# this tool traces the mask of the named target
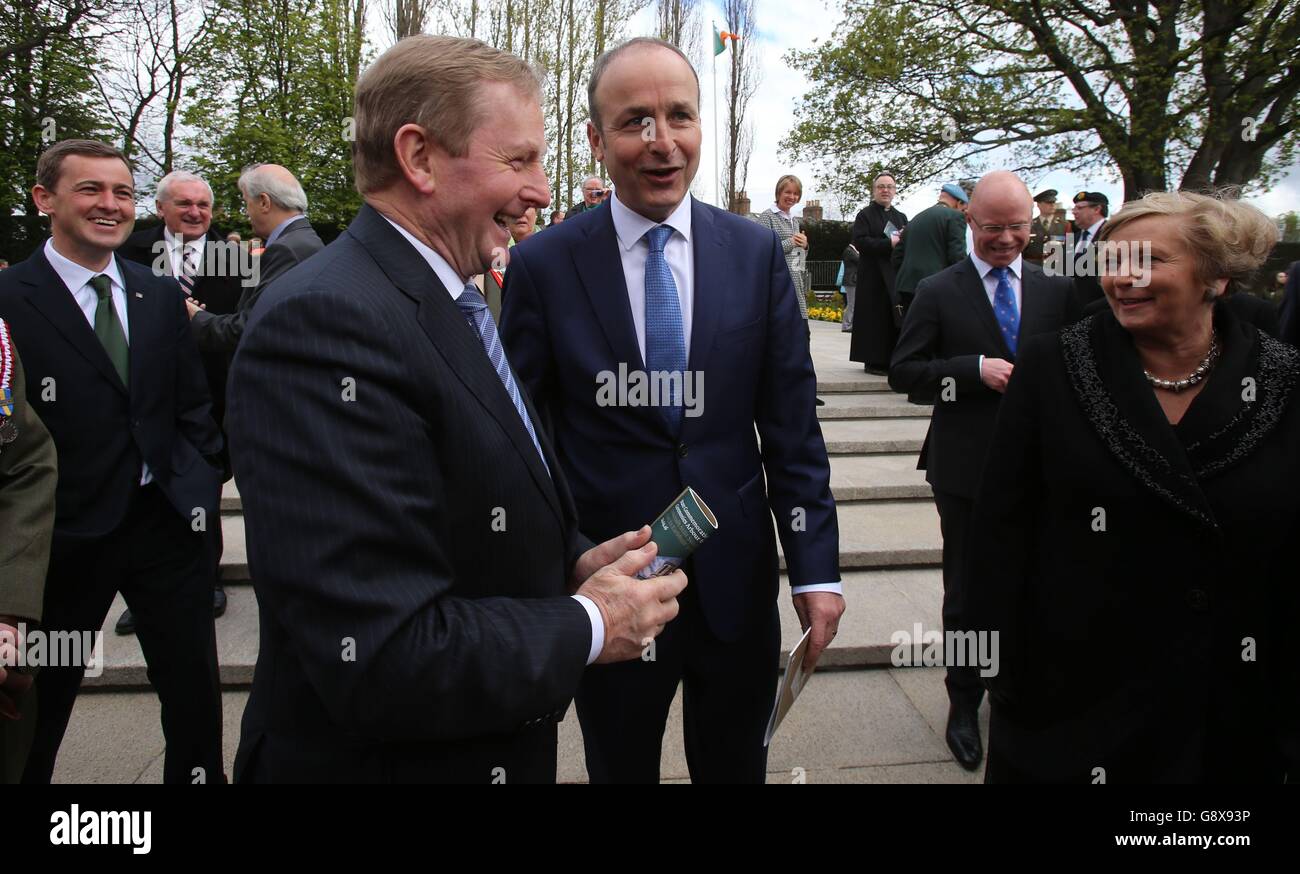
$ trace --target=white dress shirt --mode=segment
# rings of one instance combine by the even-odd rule
[[[617,191],[609,201],[635,330],[642,362],[645,358],[645,266],[649,251],[649,242],[644,235],[659,224],[669,225],[674,231],[664,246],[664,256],[677,289],[682,320],[684,346],[689,360],[692,333],[694,262],[691,241],[691,196],[686,196],[664,223],[655,222],[634,212],[622,204]]]
[[[992,273],[994,267],[972,252],[969,256],[981,277],[990,306],[996,312],[995,301],[998,279]],[[1014,261],[1008,265],[1008,281],[1012,288],[1015,298],[1017,315],[1023,317],[1023,296],[1021,280],[1023,267],[1022,256],[1018,255]],[[982,377],[982,366],[985,356],[981,355],[979,361],[980,373]]]
[[[206,243],[206,235],[187,242],[175,235],[164,226],[164,237],[168,254],[171,276],[179,278],[182,274],[182,258],[186,259],[196,268],[201,264],[203,251]]]
[[[66,258],[55,249],[53,239],[48,238],[44,248],[44,253],[51,266],[67,288],[85,317],[93,332],[96,312],[99,301],[98,294],[90,284],[90,279],[102,273],[110,278],[111,286],[111,297],[129,347],[130,339],[130,328],[127,312],[126,291],[123,279],[115,256],[111,258],[106,268],[101,271],[91,270]],[[142,462],[140,485],[146,485],[154,479],[147,463]]]
[[[622,204],[617,190],[609,201],[635,330],[642,363],[645,359],[645,265],[649,252],[649,243],[644,234],[660,224],[671,226],[674,232],[664,246],[664,255],[678,292],[685,346],[689,359],[694,295],[694,261],[691,243],[691,218],[692,200],[688,194],[664,222],[658,223],[644,217]],[[797,586],[792,589],[792,595],[814,592],[831,592],[842,595],[842,584],[837,581]]]
[[[459,275],[441,255],[398,224],[387,217],[383,216],[415,249],[424,259],[435,273],[454,302],[470,283]],[[591,626],[592,632],[588,658],[586,664],[590,665],[598,658],[603,648],[605,636],[605,628],[602,615],[597,605],[588,597],[581,595],[572,595],[586,610]]]
[[[1096,241],[1097,235],[1106,220],[1104,217],[1085,230],[1086,238],[1081,233],[1075,245],[1075,253],[1077,254],[1083,251],[1086,246]]]

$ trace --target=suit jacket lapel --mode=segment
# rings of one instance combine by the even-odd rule
[[[525,461],[531,475],[559,520],[564,521],[555,486],[502,382],[485,354],[482,343],[466,322],[459,308],[445,291],[440,281],[426,262],[376,210],[365,204],[347,231],[359,240],[393,284],[418,303],[417,320],[432,343],[466,387],[502,428]],[[532,411],[534,429],[541,431],[540,421]],[[524,390],[516,374],[516,383]]]
[[[128,324],[131,338],[128,344],[129,360],[129,369],[128,378],[134,386],[148,373],[147,356],[150,347],[149,338],[153,336],[152,329],[153,312],[156,302],[147,298],[150,292],[133,283],[123,264],[122,259],[118,259],[118,267],[124,283]]]
[[[607,208],[595,223],[588,230],[588,246],[585,251],[574,252],[576,269],[616,361],[627,362],[630,370],[645,370],[634,327],[620,253],[619,242],[613,225],[612,210]]]
[[[688,356],[688,369],[697,373],[706,370],[723,303],[722,297],[733,286],[726,281],[723,255],[730,236],[715,223],[715,218],[707,206],[692,199],[692,254],[694,261],[693,306],[690,350]]]
[[[1027,261],[1022,260],[1022,272],[1021,281],[1022,295],[1018,343],[1018,347],[1023,344],[1024,340],[1040,332],[1039,325],[1050,326],[1050,315],[1043,282],[1044,275],[1041,269]]]
[[[45,257],[43,249],[38,249],[29,260],[34,272],[28,280],[27,296],[33,307],[39,311],[67,341],[70,346],[81,355],[121,392],[128,393],[103,347],[72,294]]]
[[[989,302],[986,290],[977,268],[968,256],[962,264],[962,284],[968,301],[974,309],[978,319],[1005,359],[1010,360],[1014,359],[994,315],[993,309]]]

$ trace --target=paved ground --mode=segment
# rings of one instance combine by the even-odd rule
[[[982,781],[982,773],[967,773],[952,761],[942,738],[947,709],[941,668],[904,668],[821,672],[815,675],[770,746],[768,782],[849,783],[954,783]],[[79,697],[55,772],[56,783],[160,783],[164,749],[157,698],[150,692],[88,692]],[[577,718],[571,709],[560,730],[560,782],[587,781]],[[665,737],[661,773],[665,782],[685,782],[688,777],[682,746],[680,696],[673,707]],[[228,691],[223,694],[226,772],[232,768],[247,691]],[[987,706],[982,719],[987,737]]]
[[[832,482],[840,519],[840,562],[847,606],[838,637],[821,662],[828,670],[817,675],[772,746],[769,762],[772,782],[789,781],[801,773],[808,782],[966,782],[980,779],[952,763],[941,737],[947,709],[941,670],[891,667],[892,635],[921,624],[926,631],[940,629],[941,539],[930,489],[914,464],[928,425],[929,408],[912,405],[890,392],[884,381],[848,361],[849,338],[835,323],[812,323],[813,351],[820,394],[828,403],[818,411],[831,458]],[[163,747],[156,699],[148,689],[144,662],[134,637],[118,638],[111,631],[122,606],[120,598],[105,621],[103,675],[87,682],[88,690],[79,700],[55,775],[62,782],[155,782],[161,778]],[[257,601],[249,583],[242,506],[237,489],[230,483],[222,500],[226,551],[222,564],[231,606],[216,625],[224,695],[227,764],[233,761],[240,718],[258,652]],[[560,731],[560,780],[585,781],[580,732],[572,712]],[[665,781],[687,779],[681,744],[680,713],[676,704],[666,735],[662,772]],[[787,597],[781,598],[783,649],[798,641],[799,627]]]

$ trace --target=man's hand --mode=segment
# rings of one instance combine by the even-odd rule
[[[189,319],[193,319],[194,315],[199,311],[205,309],[204,305],[195,301],[191,298],[186,298],[185,302]]]
[[[1007,383],[1012,374],[1014,365],[1003,359],[985,357],[982,362],[980,370],[980,377],[982,382],[991,389],[1000,393],[1005,392]]]
[[[812,671],[824,650],[831,642],[837,633],[839,621],[845,609],[845,602],[841,595],[831,592],[809,592],[793,596],[793,603],[803,631],[807,631],[811,626],[812,632],[803,666],[805,672]]]
[[[636,531],[627,532],[594,547],[583,554],[576,562],[571,576],[570,593],[575,593],[584,582],[605,566],[614,564],[623,554],[631,550],[639,549],[649,542],[651,535],[651,527],[647,525]]]
[[[898,231],[890,235],[891,246],[897,246],[901,238],[901,235]]]
[[[806,235],[802,232],[797,232],[793,234],[791,239],[794,246],[805,249],[808,249],[808,240]]]
[[[20,719],[16,700],[31,687],[33,680],[32,676],[8,669],[17,665],[20,642],[20,634],[18,628],[6,622],[0,622],[0,718],[12,720]]]
[[[626,552],[613,563],[602,568],[584,582],[575,593],[589,598],[599,607],[605,626],[605,643],[596,661],[601,664],[635,659],[677,614],[679,609],[676,597],[687,585],[685,573],[679,569],[665,576],[639,580],[634,577],[637,572],[650,564],[657,553],[657,545],[652,541],[640,548]]]

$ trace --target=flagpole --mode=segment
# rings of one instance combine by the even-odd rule
[[[730,205],[722,203],[724,195],[722,187],[722,177],[719,156],[718,118],[719,112],[716,73],[716,59],[718,52],[714,51],[712,59],[713,103],[714,132],[715,172],[716,194],[719,208],[729,211]],[[716,40],[718,32],[716,26],[716,19],[711,23]]]

